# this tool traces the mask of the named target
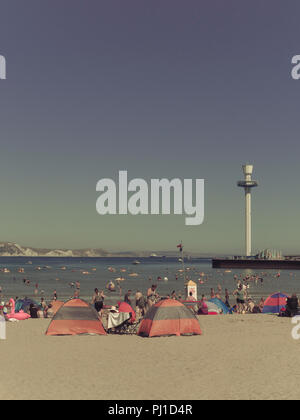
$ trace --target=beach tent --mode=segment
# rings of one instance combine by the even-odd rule
[[[73,335],[88,334],[107,335],[97,312],[90,304],[80,299],[72,299],[63,304],[51,321],[48,329],[45,335]]]
[[[51,302],[52,308],[51,308],[54,314],[55,315],[58,311],[64,304],[64,302],[58,300],[54,301],[54,300]]]
[[[220,313],[220,308],[214,303],[210,301],[207,301],[206,303],[208,310],[208,315],[219,315]]]
[[[282,293],[276,293],[267,298],[264,304],[263,312],[264,314],[271,313],[276,314],[280,313],[282,309],[285,309],[286,305],[286,301],[288,297],[288,296]]]
[[[212,298],[214,299],[210,299],[209,302],[214,304],[215,305],[221,310],[222,310],[223,314],[229,314],[230,312],[230,311],[223,301],[217,298]]]
[[[175,336],[185,335],[201,335],[201,329],[198,320],[194,314],[179,301],[171,299],[165,299],[152,306],[146,314],[144,319],[141,323],[140,327],[138,331],[138,335],[147,337],[177,335]]]

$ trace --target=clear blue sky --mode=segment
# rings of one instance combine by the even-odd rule
[[[291,79],[291,57],[300,53],[299,0],[268,0],[262,1],[218,0],[150,0],[80,0],[2,0],[0,20],[0,51],[7,59],[7,81],[0,81],[0,166],[1,222],[0,239],[40,247],[101,247],[111,250],[173,250],[182,238],[189,251],[203,253],[240,253],[243,249],[243,192],[236,187],[236,181],[242,177],[241,164],[251,161],[255,166],[255,176],[261,184],[253,196],[253,232],[254,248],[276,247],[288,253],[300,253],[300,232],[299,225],[300,195],[299,191],[300,121],[299,115],[300,83]],[[117,176],[119,169],[128,169],[130,177],[152,178],[157,177],[204,178],[206,182],[205,205],[206,214],[204,225],[197,227],[185,227],[183,216],[103,217],[96,214],[96,183],[100,178]]]

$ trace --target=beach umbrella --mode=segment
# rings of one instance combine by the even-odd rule
[[[280,313],[282,309],[285,309],[288,296],[282,293],[275,293],[267,298],[264,304],[263,312],[264,314],[271,313],[276,314]]]

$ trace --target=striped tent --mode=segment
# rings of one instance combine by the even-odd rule
[[[45,335],[73,335],[88,334],[107,335],[97,312],[90,304],[80,299],[72,299],[62,305],[53,318]]]
[[[217,298],[213,298],[212,300],[211,298],[209,302],[217,306],[222,313],[226,315],[227,313],[228,315],[230,311],[223,301]]]
[[[152,306],[146,314],[144,319],[141,323],[138,333],[138,335],[147,337],[177,335],[175,336],[185,335],[201,335],[201,331],[199,323],[195,315],[179,301],[171,299],[165,299]]]
[[[57,300],[51,302],[52,308],[51,308],[54,314],[55,315],[58,311],[64,304],[64,302]]]
[[[282,309],[285,309],[288,296],[284,294],[280,293],[276,293],[267,298],[264,304],[263,312],[264,314],[271,313],[277,314],[281,312]]]

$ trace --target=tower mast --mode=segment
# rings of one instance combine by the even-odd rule
[[[251,192],[252,188],[257,187],[258,183],[252,179],[253,165],[246,164],[242,167],[245,178],[237,183],[238,187],[244,188],[245,194],[245,246],[246,256],[249,257],[252,255],[252,240],[251,235],[252,231],[251,224]]]

